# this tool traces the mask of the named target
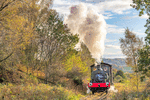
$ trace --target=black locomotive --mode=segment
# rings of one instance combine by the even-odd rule
[[[111,87],[109,86],[113,84],[113,80],[112,67],[110,64],[106,63],[102,63],[98,65],[96,65],[94,64],[90,66],[91,68],[91,80],[89,84],[88,82],[88,87],[92,92],[93,95],[95,92],[102,92],[106,91],[106,93],[108,93],[108,89]]]

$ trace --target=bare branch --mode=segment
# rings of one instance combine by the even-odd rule
[[[0,62],[4,62],[3,61],[8,59],[13,53],[12,51],[8,56],[1,60],[0,61]]]
[[[9,2],[4,5],[4,2],[3,2],[0,8],[0,12],[1,11],[11,4],[13,2]]]

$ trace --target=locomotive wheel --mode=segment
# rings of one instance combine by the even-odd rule
[[[93,96],[94,95],[94,91],[92,91]]]

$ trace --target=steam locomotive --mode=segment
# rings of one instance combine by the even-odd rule
[[[111,65],[107,63],[102,63],[98,65],[94,64],[90,66],[91,68],[91,79],[89,84],[88,82],[88,87],[92,93],[93,94],[96,92],[102,92],[106,91],[104,92],[108,93],[108,90],[113,83],[113,78],[112,69],[112,65]]]

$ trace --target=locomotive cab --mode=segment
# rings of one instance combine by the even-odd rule
[[[112,71],[112,66],[106,63],[100,63],[102,64],[98,65],[93,64],[91,67],[91,80],[89,84],[88,82],[88,86],[90,90],[91,90],[93,94],[96,92],[102,92],[106,91],[107,94],[108,88],[109,90],[111,84],[113,84]]]

